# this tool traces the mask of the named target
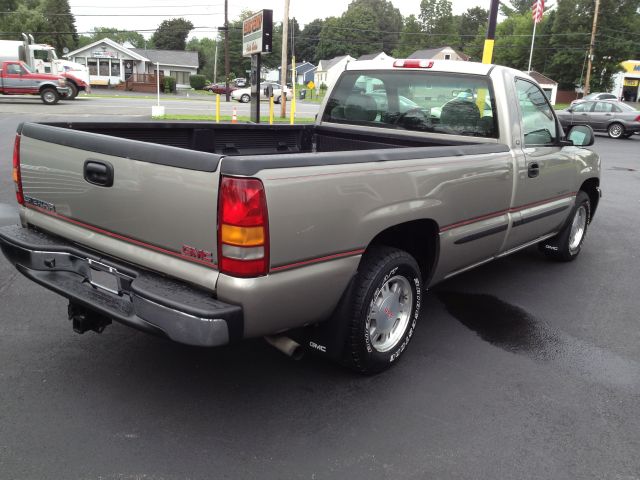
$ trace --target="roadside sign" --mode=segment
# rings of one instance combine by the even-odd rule
[[[243,21],[243,56],[249,56],[257,54],[268,53],[272,53],[272,48],[273,10],[262,10]]]
[[[315,84],[312,80],[307,83],[308,90],[309,89],[313,89],[315,88]]]

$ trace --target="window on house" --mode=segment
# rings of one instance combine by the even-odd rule
[[[170,71],[170,76],[174,78],[175,79],[177,84],[189,85],[190,81],[189,83],[190,72],[178,71]]]
[[[444,57],[445,60],[449,60],[451,59],[451,55],[449,54],[445,54]]]
[[[111,63],[111,76],[114,77],[120,77],[120,64],[119,60],[112,60]]]
[[[86,65],[86,57],[75,57],[74,60],[77,63],[81,65]]]
[[[109,60],[107,59],[102,59],[98,60],[98,67],[99,75],[102,76],[109,76]]]
[[[94,76],[98,75],[97,60],[98,59],[91,58],[87,60],[87,63],[89,71],[89,75],[93,75]]]

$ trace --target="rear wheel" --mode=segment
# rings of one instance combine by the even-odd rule
[[[625,131],[625,130],[622,124],[618,123],[612,123],[608,128],[607,132],[610,137],[615,139],[620,138],[624,135]]]
[[[41,90],[40,94],[42,102],[47,105],[52,105],[58,103],[60,96],[56,89],[49,87]]]
[[[354,293],[351,299],[350,332],[347,348],[349,366],[360,373],[369,374],[381,372],[392,366],[405,350],[415,330],[421,307],[421,277],[419,268],[414,258],[404,251],[393,247],[371,247],[363,258],[356,277]]]
[[[240,99],[241,102],[244,103],[248,103],[250,100],[250,95],[246,94],[243,94]]]
[[[281,100],[281,97],[279,96],[274,98],[274,103],[276,104],[280,104]]]
[[[572,261],[578,256],[585,238],[590,219],[591,212],[589,196],[583,191],[579,191],[576,197],[576,201],[568,221],[557,235],[548,240],[541,242],[539,246],[540,250],[552,259],[560,261]]]

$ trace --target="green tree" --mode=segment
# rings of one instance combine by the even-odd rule
[[[71,12],[68,0],[43,0],[40,7],[43,14],[48,32],[38,36],[38,41],[42,43],[47,43],[54,46],[58,55],[62,55],[65,47],[72,51],[76,48],[78,40],[78,36],[75,24],[75,19]]]
[[[640,0],[601,0],[600,6],[597,35],[594,47],[590,87],[591,91],[611,91],[613,75],[620,70],[620,62],[637,56],[639,52],[637,35],[640,27],[639,13]],[[548,63],[547,72],[550,77],[559,82],[561,88],[572,88],[579,85],[586,75],[585,66],[594,12],[594,2],[589,0],[559,0],[551,32],[553,35],[550,41],[553,53]]]
[[[34,34],[37,41],[40,41],[37,32],[47,31],[47,24],[40,3],[37,1],[7,2],[6,10],[6,14],[0,16],[0,30],[2,39],[12,40],[22,40],[21,32]]]
[[[452,5],[450,0],[422,0],[420,4],[420,11],[419,18],[422,24],[422,30],[427,36],[427,43],[426,47],[436,47],[450,45],[459,45],[459,39],[452,10]]]
[[[296,37],[296,57],[303,61],[308,61],[317,64],[319,59],[317,56],[317,45],[320,38],[320,33],[324,24],[324,19],[315,19],[304,26],[298,37]]]
[[[501,5],[502,13],[506,16],[510,16],[514,14],[518,14],[522,15],[528,12],[532,12],[533,5],[535,0],[510,0],[507,3],[511,5],[508,5],[502,2],[501,1]]]
[[[185,50],[186,46],[186,40],[191,30],[193,30],[194,26],[191,21],[180,18],[179,17],[178,19],[164,20],[159,26],[152,36],[151,41],[153,45],[156,49],[167,50]]]
[[[483,38],[485,32],[489,14],[488,10],[481,7],[474,7],[469,9],[460,16],[459,28],[460,40],[459,46],[466,54],[467,46],[472,46],[480,34]]]
[[[146,41],[143,35],[135,31],[126,31],[113,27],[95,27],[90,35],[84,35],[78,38],[78,47],[82,47],[99,40],[106,38],[108,38],[120,44],[130,43],[134,48],[144,48],[146,44]]]
[[[207,80],[216,81],[219,79],[214,79],[214,67],[216,47],[217,43],[219,49],[218,56],[224,55],[224,51],[215,39],[205,38],[200,39],[196,38],[192,38],[187,44],[186,49],[190,51],[197,51],[199,60],[199,71]],[[217,73],[221,79],[225,71],[219,69],[216,73]]]
[[[419,20],[413,15],[408,15],[405,19],[397,48],[393,51],[392,55],[397,58],[406,58],[414,52],[421,49],[425,48],[427,41],[426,35],[422,31],[422,26]]]
[[[513,14],[498,25],[496,29],[496,41],[494,51],[494,63],[503,65],[522,70],[527,70],[531,47],[531,43],[534,25],[531,13],[527,12],[523,14]],[[552,17],[546,15],[536,28],[536,35],[534,52],[532,60],[532,70],[544,71],[545,58],[549,53],[549,44],[550,38],[548,32],[553,21]]]

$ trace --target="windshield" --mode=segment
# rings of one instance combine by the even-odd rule
[[[325,108],[322,120],[327,122],[374,126],[378,127],[459,135],[497,138],[498,133],[493,94],[487,77],[481,76],[425,71],[380,70],[376,71],[353,71],[345,72],[333,90]]]

